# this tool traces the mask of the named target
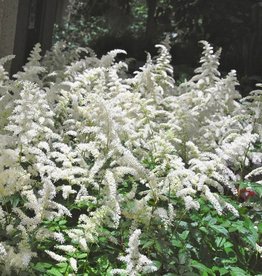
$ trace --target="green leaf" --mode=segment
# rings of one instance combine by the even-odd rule
[[[258,227],[258,233],[261,234],[262,234],[262,223],[259,223],[257,227]]]
[[[234,252],[233,248],[233,244],[227,241],[227,242],[224,243],[224,250],[227,254],[231,252]]]
[[[154,264],[157,268],[158,270],[161,266],[163,264],[159,261],[153,261]]]
[[[228,274],[228,270],[226,268],[222,267],[213,266],[212,269],[212,271],[217,272],[219,272],[219,276],[222,276]]]
[[[67,267],[67,263],[63,262],[59,263],[55,265],[60,268]]]
[[[217,219],[212,217],[213,216],[210,215],[206,216],[203,220],[204,222],[208,222],[209,227],[210,226],[216,223],[217,221]]]
[[[187,255],[185,250],[181,249],[180,251],[179,249],[178,259],[179,257],[179,264],[180,264],[184,265],[186,263]]]
[[[16,208],[19,203],[21,199],[20,197],[16,195],[17,196],[11,197],[10,201],[12,205],[13,209],[15,206]]]
[[[212,271],[212,270],[207,267],[203,264],[198,262],[199,261],[193,260],[192,259],[191,266],[197,269],[201,272],[204,273],[208,273],[208,275],[215,275]]]
[[[183,246],[180,240],[176,239],[172,239],[171,242],[173,246],[180,248]]]
[[[86,253],[79,253],[81,254],[77,254],[75,255],[77,259],[83,259],[87,257],[89,255]]]
[[[64,219],[61,220],[57,223],[60,225],[64,225],[68,222]]]
[[[186,230],[184,231],[180,234],[179,235],[182,240],[186,240],[188,236],[189,232],[190,231]]]
[[[52,264],[48,263],[45,263],[40,262],[36,263],[34,266],[33,264],[33,269],[38,271],[41,272],[46,272],[47,269],[52,267]]]
[[[236,221],[235,223],[234,221],[229,229],[229,232],[237,232],[235,231],[242,233],[242,234],[246,234],[247,233],[247,229],[242,225],[244,224],[243,221]]]
[[[161,242],[160,244],[157,240],[155,243],[155,248],[157,252],[162,253],[163,250],[162,249]]]
[[[68,264],[66,263],[59,263],[55,266],[58,267],[59,271],[62,273],[63,273],[67,270]]]
[[[228,236],[228,232],[227,229],[222,226],[218,225],[210,225],[210,227],[218,233],[220,233],[226,236]]]
[[[52,268],[51,269],[47,271],[48,275],[57,276],[63,276],[63,275],[60,271],[60,270],[54,267]]]
[[[256,237],[252,235],[249,235],[245,237],[245,238],[252,247],[256,247],[256,243],[257,239]]]
[[[206,227],[203,227],[203,226],[199,228],[201,231],[207,234],[209,233],[209,232]]]
[[[143,250],[144,249],[151,247],[154,243],[154,241],[155,240],[151,239],[147,241],[142,245]]]
[[[237,262],[237,258],[235,257],[231,257],[233,258],[223,259],[222,262],[224,265],[235,264]]]
[[[217,237],[216,236],[215,242],[217,247],[222,247],[226,241],[227,240],[223,237],[219,237],[221,236]]]
[[[231,248],[233,245],[231,242],[227,241],[224,243],[224,248]]]
[[[230,272],[231,276],[246,276],[251,275],[242,269],[238,267],[230,267],[231,273]]]

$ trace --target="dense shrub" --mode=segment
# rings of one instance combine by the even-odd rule
[[[2,65],[8,58],[1,60],[0,91],[1,134],[0,147],[0,236],[0,265],[3,275],[143,275],[148,273],[154,275],[254,275],[261,272],[261,237],[262,231],[261,216],[261,168],[262,116],[261,111],[262,91],[258,89],[243,99],[235,88],[237,84],[236,73],[232,71],[222,79],[218,70],[220,51],[214,53],[212,47],[204,40],[202,58],[193,78],[176,86],[167,45],[157,45],[160,54],[154,59],[149,54],[146,63],[132,78],[126,74],[127,63],[115,60],[118,54],[125,54],[122,50],[111,51],[99,60],[91,50],[80,48],[76,51],[67,51],[63,43],[59,43],[42,59],[40,55],[40,46],[36,45],[23,71],[16,74],[10,81]]]

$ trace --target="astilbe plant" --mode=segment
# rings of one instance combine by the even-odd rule
[[[156,221],[161,221],[166,229],[172,228],[176,217],[176,207],[172,199],[182,200],[186,210],[200,210],[199,198],[204,198],[222,216],[228,211],[237,217],[240,213],[223,195],[231,195],[237,199],[237,182],[261,173],[261,152],[256,152],[256,144],[261,142],[261,90],[253,91],[249,97],[240,101],[241,96],[234,87],[238,84],[234,70],[222,79],[218,70],[220,52],[214,53],[212,48],[207,42],[203,42],[204,48],[201,64],[194,77],[177,86],[172,78],[173,70],[170,64],[171,57],[165,45],[157,45],[159,52],[158,58],[148,57],[146,64],[130,78],[125,73],[126,63],[116,61],[117,54],[125,54],[123,50],[113,50],[99,60],[91,51],[79,49],[78,54],[68,54],[63,43],[59,43],[42,59],[39,54],[40,46],[36,45],[23,71],[16,74],[16,80],[9,80],[5,72],[1,72],[0,187],[0,217],[1,227],[0,266],[3,273],[10,274],[28,270],[31,261],[50,258],[66,266],[64,273],[83,273],[87,272],[88,257],[102,238],[107,238],[113,245],[120,242],[112,235],[109,239],[107,231],[122,231],[126,224],[132,231],[126,251],[122,240],[120,252],[128,254],[119,258],[126,263],[126,268],[113,266],[112,273],[136,275],[154,272],[157,268],[150,259],[138,251],[139,235],[150,228]],[[52,221],[66,220],[67,227],[48,227]],[[85,263],[79,257],[81,252],[86,254]],[[50,246],[40,253],[42,243]],[[248,170],[254,163],[257,167],[252,171]],[[80,53],[90,54],[80,59]]]

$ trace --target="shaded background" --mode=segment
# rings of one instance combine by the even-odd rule
[[[84,1],[72,1],[67,11],[67,18],[61,26],[56,28],[54,40],[70,38],[71,45],[88,45],[100,55],[111,49],[118,48],[125,49],[131,57],[135,59],[138,65],[145,60],[145,51],[154,52],[154,45],[164,39],[165,34],[169,34],[171,38],[171,51],[175,70],[176,78],[190,76],[198,61],[201,49],[198,44],[198,40],[208,40],[215,48],[223,47],[220,70],[226,72],[232,69],[236,69],[242,86],[242,93],[246,94],[253,87],[256,82],[261,82],[262,66],[262,1],[250,0],[135,0],[105,0],[99,1],[88,0]]]
[[[181,79],[188,78],[193,74],[193,70],[197,65],[201,50],[198,40],[207,40],[216,48],[223,47],[220,70],[225,73],[236,68],[241,85],[241,94],[247,94],[257,82],[262,82],[262,0],[129,0],[11,0],[11,2],[19,2],[18,6],[14,52],[17,56],[12,65],[11,72],[12,74],[19,70],[26,60],[30,51],[35,43],[40,42],[44,53],[55,42],[62,39],[68,42],[68,47],[87,46],[93,48],[99,57],[112,49],[118,48],[126,50],[131,61],[130,66],[131,71],[136,69],[144,63],[147,51],[155,53],[154,45],[162,41],[168,33],[171,40],[171,50],[175,72],[175,79]]]

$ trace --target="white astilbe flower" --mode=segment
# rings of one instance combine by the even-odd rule
[[[0,58],[0,86],[2,86],[5,81],[9,79],[8,74],[9,73],[5,70],[4,65],[5,64],[9,61],[10,61],[15,58],[15,55],[10,55]]]
[[[261,246],[256,243],[256,250],[260,255],[261,259],[262,257],[262,246]]]
[[[196,191],[190,187],[186,188],[180,190],[176,193],[177,197],[183,197],[187,195],[194,194],[196,193]]]
[[[95,179],[94,179],[96,175],[103,166],[105,164],[106,160],[104,157],[105,156],[102,156],[96,160],[89,172],[88,182],[92,184],[95,188],[99,189],[99,185],[96,183]]]
[[[65,242],[65,239],[63,234],[58,232],[54,232],[53,234],[53,238],[58,242],[62,244]]]
[[[98,230],[105,222],[105,221],[110,213],[110,208],[109,210],[107,206],[101,206],[103,207],[97,209],[88,216],[84,214],[81,214],[78,221],[78,228],[72,229],[66,231],[67,235],[71,238],[74,243],[78,243],[81,248],[85,251],[89,251],[88,243],[95,243],[97,238],[99,235],[99,230]]]
[[[138,275],[156,271],[154,264],[138,251],[140,230],[135,229],[161,222],[168,231],[176,217],[176,206],[173,201],[179,197],[184,204],[185,210],[200,210],[199,197],[205,198],[221,216],[226,210],[238,217],[237,209],[225,201],[221,195],[230,193],[237,197],[237,184],[239,180],[247,179],[261,184],[261,160],[260,145],[262,141],[262,93],[260,87],[243,100],[236,88],[238,84],[234,70],[221,79],[218,69],[220,51],[215,52],[208,42],[203,42],[203,55],[200,60],[201,66],[195,71],[196,75],[180,84],[175,85],[169,47],[166,43],[157,46],[159,53],[155,59],[149,55],[146,64],[133,74],[127,75],[127,66],[123,61],[118,62],[116,56],[125,52],[121,50],[112,50],[100,59],[88,49],[68,50],[65,43],[59,42],[42,60],[39,44],[34,49],[23,71],[16,75],[18,80],[9,79],[2,65],[5,60],[0,59],[0,201],[0,222],[5,240],[1,244],[1,267],[2,271],[25,270],[33,256],[29,236],[38,241],[55,243],[54,247],[57,252],[48,251],[57,261],[67,261],[74,273],[83,273],[72,255],[75,247],[87,253],[100,243],[100,236],[113,243],[118,243],[117,238],[100,229],[123,226],[121,219],[130,222],[131,235],[126,255],[120,258],[126,265],[126,269],[114,269],[114,274]],[[69,229],[52,232],[46,222],[57,221],[64,216],[68,222]],[[77,209],[77,217],[68,210]],[[62,251],[62,256],[54,255]]]
[[[57,245],[54,247],[68,253],[73,253],[77,250],[76,249],[74,246],[70,245]]]
[[[15,268],[17,270],[23,270],[27,269],[32,258],[37,256],[37,254],[31,250],[30,245],[30,241],[29,236],[26,230],[23,226],[19,225],[16,229],[20,231],[21,239],[14,247],[11,246],[6,244],[5,246],[5,250],[6,254],[3,255],[5,261],[4,264],[3,270],[1,271],[3,274],[10,274],[11,268]]]
[[[14,208],[14,211],[17,213],[21,220],[22,225],[24,225],[31,231],[35,229],[39,223],[41,223],[43,219],[52,219],[55,217],[60,217],[64,215],[71,216],[70,211],[64,206],[60,204],[53,201],[56,194],[56,189],[52,182],[48,179],[42,179],[43,183],[43,189],[39,191],[39,196],[38,198],[32,190],[24,191],[23,194],[26,197],[27,201],[24,205],[27,209],[29,209],[33,211],[35,215],[34,217],[28,217],[22,210],[18,208]]]
[[[250,158],[252,163],[256,165],[262,164],[262,152],[250,152],[249,155]]]
[[[77,264],[77,260],[76,259],[71,257],[69,260],[70,265],[74,271],[75,272],[79,271],[78,270]]]
[[[185,204],[186,211],[187,210],[194,209],[198,210],[200,208],[200,204],[196,201],[195,202],[191,196],[186,196],[184,197],[183,197]]]
[[[94,142],[91,142],[87,143],[81,143],[77,145],[78,149],[86,156],[88,156],[88,154],[86,153],[88,153],[92,154],[96,159],[99,155],[99,151],[96,147],[96,143]]]
[[[29,56],[28,61],[23,68],[24,72],[18,72],[18,73],[14,75],[14,77],[21,81],[21,80],[28,81],[39,84],[41,86],[43,85],[42,81],[39,76],[41,74],[47,71],[46,70],[40,63],[41,58],[42,58],[40,54],[41,52],[41,46],[38,42],[34,47]]]
[[[251,115],[250,117],[254,128],[256,132],[260,135],[260,143],[262,140],[262,114],[261,110],[262,104],[262,84],[260,83],[258,84],[257,85],[258,89],[255,90],[250,92],[248,96],[243,99],[242,100],[243,105],[246,106],[247,110],[246,109],[247,114]]]
[[[114,275],[115,274],[133,276],[137,276],[141,273],[145,274],[157,271],[157,267],[153,264],[154,263],[150,260],[144,255],[139,252],[139,243],[140,245],[139,237],[141,233],[141,229],[136,229],[132,234],[129,239],[128,247],[126,250],[127,255],[125,256],[120,256],[119,259],[120,260],[126,264],[126,269],[114,269],[110,272]]]
[[[15,56],[14,55],[10,55],[5,57],[0,58],[0,133],[3,133],[3,129],[6,125],[8,122],[8,118],[10,115],[14,107],[14,99],[17,95],[12,95],[9,93],[12,88],[12,86],[9,79],[8,73],[4,67],[5,63],[12,60]]]
[[[107,84],[109,88],[110,94],[111,97],[120,95],[124,93],[129,89],[129,85],[123,82],[123,79],[119,77],[119,72],[121,68],[123,68],[127,69],[127,65],[125,63],[121,62],[120,63],[113,65],[110,69],[108,73],[109,79],[109,83]]]
[[[16,249],[16,252],[13,247],[7,246],[6,249],[6,253],[7,253],[4,259],[5,260],[5,264],[1,271],[3,275],[10,275],[10,270],[11,272],[14,267],[17,270],[24,270],[28,269],[28,266],[30,262],[33,257],[36,257],[36,254],[32,252],[28,249],[28,247]]]
[[[115,178],[116,181],[118,182],[122,181],[123,177],[126,175],[131,175],[135,177],[135,178],[139,178],[139,176],[136,170],[133,168],[125,166],[119,166],[121,167],[117,167],[112,170],[114,174]]]
[[[173,215],[174,215],[173,211],[172,206],[173,205],[169,204],[168,209],[167,211],[165,208],[158,207],[154,212],[153,215],[158,216],[162,223],[163,223],[166,230],[168,229],[168,226],[172,225]]]
[[[146,169],[140,163],[131,152],[127,148],[121,147],[120,146],[119,150],[122,155],[122,157],[117,160],[118,164],[123,165],[129,166],[134,169],[138,172],[141,178],[145,178],[145,177],[147,173]]]
[[[234,217],[239,217],[239,214],[235,207],[230,204],[226,202],[224,204],[224,208],[228,210],[233,214],[236,216]]]
[[[1,242],[0,245],[0,259],[4,258],[7,254],[6,250],[3,244]]]
[[[23,190],[30,182],[30,173],[27,172],[19,163],[19,151],[17,150],[1,148],[1,145],[0,148],[0,197],[14,194],[16,192]]]
[[[89,251],[88,250],[88,247],[87,242],[85,238],[79,238],[78,243],[79,241],[79,245],[82,251],[83,250],[85,252]]]
[[[203,44],[203,49],[202,56],[200,60],[201,64],[201,67],[197,68],[194,72],[198,74],[192,78],[192,81],[197,81],[197,85],[200,86],[210,85],[212,83],[218,80],[219,80],[220,73],[218,70],[219,62],[219,58],[221,53],[221,49],[220,49],[215,53],[214,54],[213,48],[208,42],[204,41],[200,41],[201,44]]]
[[[57,254],[54,252],[49,250],[45,250],[46,253],[53,259],[58,262],[63,262],[67,260],[66,258],[62,256]]]
[[[248,132],[241,135],[230,135],[230,137],[225,138],[220,147],[216,149],[218,156],[222,157],[229,164],[234,164],[234,166],[240,166],[240,167],[244,165],[247,166],[249,165],[249,158],[247,158],[247,152],[253,148],[253,144],[258,140],[259,136],[258,134],[252,134]]]
[[[224,186],[231,190],[233,194],[237,195],[237,191],[235,187],[232,183],[232,181],[236,181],[236,178],[233,172],[225,166],[225,160],[214,154],[202,152],[198,159],[194,158],[189,161],[190,167],[191,170],[197,173],[198,177],[195,184],[200,192],[204,184],[207,184],[215,188],[222,194],[224,193]]]
[[[84,185],[80,185],[80,190],[79,190],[75,199],[75,202],[78,203],[88,201],[92,201],[90,202],[96,203],[97,201],[97,199],[93,196],[91,196],[89,195],[87,190],[85,186]]]
[[[155,79],[159,86],[163,89],[163,93],[169,94],[169,93],[174,86],[174,81],[172,77],[173,75],[173,68],[171,64],[171,56],[168,49],[165,45],[157,44],[156,46],[159,50],[159,54],[156,60],[155,71]]]
[[[73,190],[71,186],[67,185],[63,185],[61,188],[62,192],[62,195],[64,199],[67,199],[70,195],[71,194],[75,194],[76,192],[77,191]]]
[[[109,67],[113,64],[114,64],[116,56],[119,54],[127,54],[126,51],[120,49],[117,49],[109,51],[106,55],[102,56],[101,61],[101,65],[104,67]]]
[[[14,136],[18,136],[19,143],[24,146],[36,140],[39,135],[46,135],[52,136],[52,131],[49,127],[53,127],[53,118],[54,114],[49,107],[46,99],[46,95],[44,91],[39,89],[37,85],[27,81],[23,82],[23,89],[20,93],[21,98],[16,100],[16,106],[13,113],[10,117],[10,122],[6,128],[6,130],[12,132]]]
[[[114,224],[115,227],[117,228],[119,224],[119,222],[121,215],[121,210],[120,205],[118,201],[117,194],[117,184],[114,177],[113,173],[111,171],[107,170],[104,177],[104,181],[108,188],[108,195],[107,204],[111,209],[112,217]]]
[[[262,166],[253,170],[248,174],[245,176],[245,179],[248,179],[254,176],[262,175]]]
[[[203,187],[204,193],[207,199],[213,206],[219,215],[222,215],[222,211],[223,211],[222,207],[217,197],[216,198],[216,194],[211,193],[210,189],[206,186]]]
[[[147,97],[152,96],[155,102],[159,103],[163,97],[164,93],[168,93],[174,86],[174,80],[172,79],[173,69],[170,63],[171,57],[167,49],[164,45],[156,45],[156,47],[160,49],[160,53],[158,57],[154,63],[148,53],[147,61],[145,65],[141,67],[141,71],[135,71],[136,76],[131,82],[136,88],[137,86],[142,95]]]
[[[6,223],[6,219],[7,211],[6,213],[0,205],[0,224],[3,228],[3,225],[7,224]]]

